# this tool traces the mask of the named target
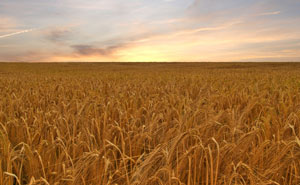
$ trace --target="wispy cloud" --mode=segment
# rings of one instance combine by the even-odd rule
[[[113,57],[113,53],[114,54],[120,49],[126,46],[123,44],[119,44],[117,45],[110,46],[106,47],[103,47],[103,48],[92,45],[72,45],[71,48],[73,48],[75,53],[75,55],[86,56],[96,56],[109,57]]]
[[[194,8],[200,4],[201,2],[201,0],[194,0],[188,7],[187,9],[189,10]]]
[[[37,29],[26,29],[28,30],[24,30],[12,33],[3,35],[0,36],[0,39],[13,36],[25,33],[31,32]]]
[[[194,35],[199,35],[203,32],[214,33],[212,32],[220,31],[228,29],[233,26],[244,22],[242,21],[233,21],[224,24],[212,26],[210,27],[201,27],[197,28],[183,29],[167,33],[160,33],[151,35],[147,35],[143,37],[141,37],[132,41],[132,43],[140,43],[147,42],[155,40],[170,40],[183,38],[188,37]]]
[[[228,28],[232,26],[243,22],[241,21],[237,21],[235,22],[234,22],[224,25],[213,27],[202,27],[194,29],[181,31],[174,34],[174,36],[183,35],[187,35],[194,34],[199,32],[210,31],[214,31],[223,30]]]
[[[281,13],[281,11],[274,11],[272,12],[266,12],[259,14],[259,16],[263,16],[272,15],[277,15]]]
[[[71,26],[62,26],[64,27],[59,27],[51,28],[43,32],[43,34],[46,40],[47,40],[54,43],[61,43],[68,39],[72,34],[73,30],[72,31]]]

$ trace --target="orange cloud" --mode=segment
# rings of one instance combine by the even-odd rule
[[[15,20],[11,18],[7,17],[0,17],[0,33],[5,33],[3,34],[10,32],[16,32],[17,30],[16,28],[17,24]]]

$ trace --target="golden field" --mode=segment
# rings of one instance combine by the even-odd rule
[[[0,185],[26,184],[35,185],[41,184],[50,185],[101,185],[112,184],[127,185],[131,184],[168,185],[184,184],[189,185],[203,184],[207,185],[270,184],[291,185],[300,184],[300,64],[296,63],[147,63],[90,63],[38,64],[0,63]]]

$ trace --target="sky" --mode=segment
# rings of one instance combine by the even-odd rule
[[[132,62],[209,62],[248,61],[261,62],[300,61],[300,0],[153,0],[37,0],[0,0],[0,61],[9,62],[113,62],[117,61]]]

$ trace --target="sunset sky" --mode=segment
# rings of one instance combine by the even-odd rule
[[[0,0],[0,61],[11,62],[56,62],[77,61],[81,62],[122,61],[132,62],[153,61],[186,61],[190,62],[201,61],[300,61],[300,0],[294,0],[163,0],[39,0]]]

